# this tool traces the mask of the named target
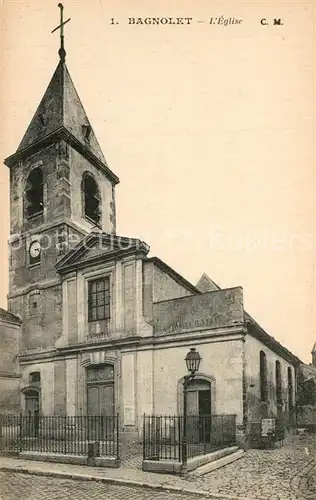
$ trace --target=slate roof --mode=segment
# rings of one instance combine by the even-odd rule
[[[17,150],[18,151],[23,149],[63,126],[77,138],[81,143],[86,144],[83,131],[82,126],[87,125],[91,126],[65,63],[60,61],[56,69],[36,112],[31,121]],[[92,129],[89,140],[89,147],[94,154],[104,163],[105,159],[94,133]],[[47,125],[43,125],[43,119],[47,121]]]
[[[80,152],[87,155],[92,161],[94,158],[101,168],[103,167],[105,171],[113,183],[117,184],[119,181],[118,177],[109,169],[100,146],[88,118],[74,85],[65,62],[60,60],[44,95],[28,127],[16,152],[5,160],[5,164],[9,166],[18,158],[38,147],[42,147],[44,143],[54,142],[57,134],[62,135],[64,139],[68,142]],[[85,134],[86,126],[90,131],[89,140],[86,139]]]

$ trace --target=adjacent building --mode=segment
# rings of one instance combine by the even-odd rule
[[[0,413],[5,414],[18,414],[20,411],[20,383],[19,360],[19,345],[21,333],[21,325],[22,321],[20,317],[1,308],[0,309],[0,341],[1,345],[0,354]]]

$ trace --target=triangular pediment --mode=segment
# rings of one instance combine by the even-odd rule
[[[103,153],[88,119],[87,115],[73,83],[66,65],[64,62],[60,61],[49,84],[45,93],[37,109],[17,150],[17,153],[44,139],[62,128],[71,133],[82,145],[93,153],[102,163],[106,163]]]
[[[128,255],[134,254],[146,256],[148,253],[150,248],[147,244],[138,239],[118,236],[111,234],[99,232],[93,232],[88,235],[65,256],[57,263],[56,268],[59,273],[64,273],[78,268],[96,264],[98,262],[104,262],[108,260],[115,259]]]
[[[196,285],[196,287],[201,293],[205,293],[220,290],[220,287],[205,273],[204,272]]]

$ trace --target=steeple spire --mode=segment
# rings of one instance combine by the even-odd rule
[[[16,161],[28,157],[35,152],[48,145],[63,140],[92,164],[105,172],[114,185],[119,182],[118,177],[109,169],[99,144],[71,78],[65,61],[66,53],[64,45],[64,26],[71,19],[63,20],[63,4],[58,4],[60,11],[60,24],[53,31],[60,29],[60,47],[59,52],[60,60],[48,86],[16,152],[4,161],[7,166],[14,165]]]
[[[60,22],[59,26],[55,28],[52,32],[53,34],[56,30],[60,29],[60,48],[58,52],[61,61],[65,63],[66,56],[66,52],[64,46],[64,25],[70,21],[72,19],[68,18],[65,22],[63,19],[63,12],[64,6],[60,3],[59,2],[58,6],[60,9]]]

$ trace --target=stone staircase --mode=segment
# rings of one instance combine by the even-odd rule
[[[243,457],[245,453],[244,450],[240,449],[236,446],[234,447],[226,448],[226,449],[215,452],[212,457],[210,455],[208,462],[193,471],[194,476],[202,476],[219,468],[229,464]]]

